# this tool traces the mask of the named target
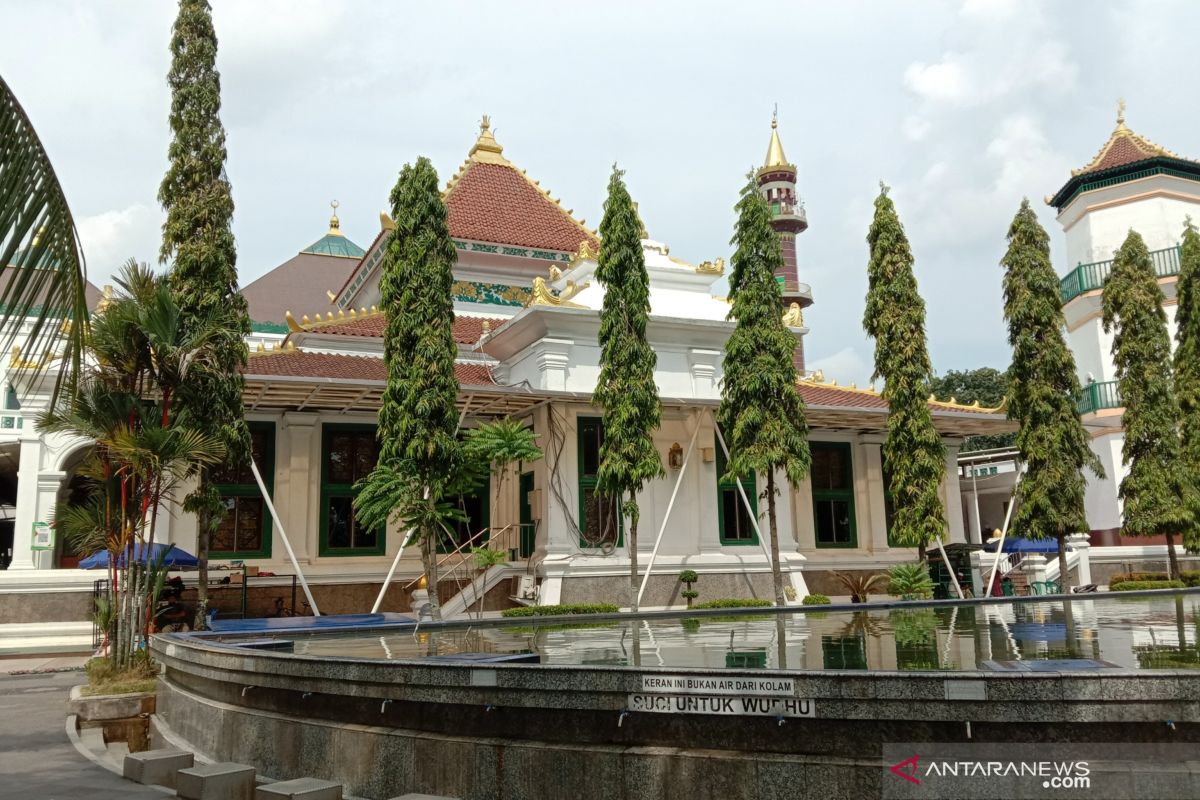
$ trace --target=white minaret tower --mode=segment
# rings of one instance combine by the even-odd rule
[[[1084,390],[1079,410],[1094,436],[1092,445],[1103,464],[1107,478],[1100,482],[1090,476],[1086,504],[1094,544],[1117,544],[1122,519],[1117,490],[1125,472],[1122,465],[1123,411],[1111,356],[1112,336],[1104,333],[1101,318],[1103,284],[1111,268],[1113,256],[1132,228],[1144,238],[1160,279],[1172,342],[1175,331],[1174,315],[1182,233],[1187,216],[1200,220],[1200,162],[1184,159],[1129,129],[1125,122],[1125,102],[1119,101],[1115,130],[1091,162],[1073,173],[1065,185],[1045,201],[1055,208],[1066,237],[1069,270],[1060,282],[1070,344]]]

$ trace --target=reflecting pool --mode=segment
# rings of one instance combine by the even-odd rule
[[[384,632],[315,633],[290,635],[296,655],[380,659],[413,659],[484,654],[504,655],[533,654],[542,664],[715,668],[778,668],[800,670],[1011,670],[1123,668],[1132,669],[1200,668],[1200,593],[1124,599],[1109,594],[1097,599],[923,608],[849,611],[764,613],[746,617],[657,617],[560,625],[527,619],[481,622],[470,627],[387,628]]]

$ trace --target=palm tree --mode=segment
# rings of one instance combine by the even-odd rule
[[[188,426],[186,417],[171,414],[171,396],[185,384],[190,366],[211,357],[212,341],[218,337],[222,319],[187,331],[179,324],[180,314],[164,279],[153,274],[148,267],[129,262],[117,282],[119,293],[102,313],[97,314],[84,341],[88,358],[70,405],[48,411],[39,421],[40,429],[87,438],[96,444],[79,471],[92,490],[88,499],[78,504],[65,504],[55,510],[55,524],[81,555],[108,552],[115,624],[112,658],[119,669],[128,668],[146,631],[156,570],[147,563],[153,536],[158,508],[203,466],[218,463],[225,454],[221,442]]]
[[[84,260],[73,219],[51,162],[29,119],[7,83],[0,77],[0,200],[0,323],[4,323],[0,344],[5,351],[15,343],[22,326],[11,324],[15,320],[28,320],[32,323],[21,345],[35,363],[46,364],[51,353],[62,344],[61,364],[51,404],[58,401],[62,389],[71,387],[79,373],[88,313],[85,296],[86,278]],[[60,325],[60,320],[71,321],[71,325]]]

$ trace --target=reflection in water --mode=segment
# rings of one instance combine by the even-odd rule
[[[316,634],[296,639],[295,653],[387,659],[406,659],[463,653],[538,653],[543,664],[628,665],[729,669],[856,670],[968,670],[993,668],[1018,669],[1020,663],[1064,659],[1096,660],[1127,668],[1200,668],[1200,594],[1149,599],[1108,597],[1054,602],[847,612],[759,614],[749,617],[692,617],[551,625],[528,622],[498,624],[486,622],[465,629],[406,631],[402,628],[386,634]]]

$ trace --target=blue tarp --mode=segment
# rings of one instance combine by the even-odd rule
[[[1047,539],[1035,540],[1009,536],[1004,539],[1003,546],[1003,552],[1038,553],[1057,553],[1057,541],[1053,539]],[[993,541],[984,545],[984,550],[995,553],[997,542]]]
[[[172,545],[156,543],[145,549],[140,543],[135,545],[134,552],[134,560],[140,563],[146,563],[148,553],[150,562],[157,562],[164,552],[163,563],[168,566],[177,568],[197,566],[198,562],[196,557]],[[79,569],[92,569],[107,568],[109,564],[109,552],[101,551],[79,561]],[[116,562],[120,566],[124,566],[126,561],[126,554],[122,553]],[[143,549],[149,551],[144,554]]]

